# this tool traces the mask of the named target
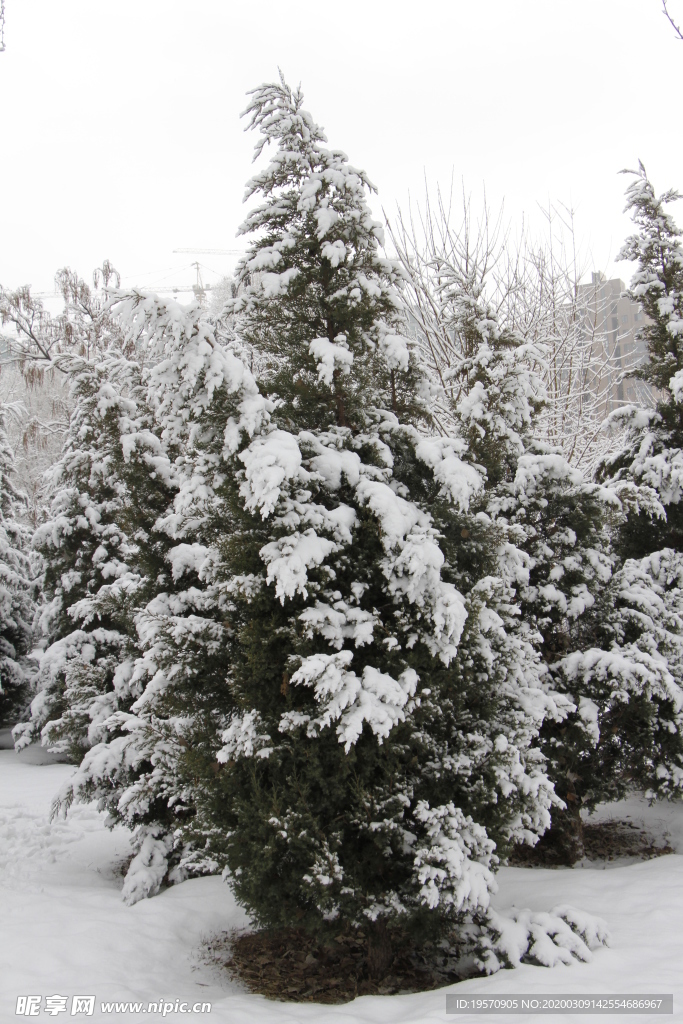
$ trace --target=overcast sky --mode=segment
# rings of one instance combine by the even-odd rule
[[[452,174],[478,202],[484,185],[493,208],[504,199],[507,216],[515,223],[524,211],[532,223],[540,223],[536,205],[560,200],[575,207],[578,232],[596,267],[629,276],[612,263],[629,225],[622,213],[625,179],[616,173],[642,159],[657,189],[683,185],[680,90],[683,76],[683,47],[661,13],[661,0],[349,0],[339,4],[316,0],[187,0],[6,0],[6,51],[0,54],[2,102],[2,233],[0,281],[6,288],[29,282],[38,290],[51,290],[54,270],[66,264],[86,275],[107,256],[130,283],[189,282],[192,256],[172,254],[178,247],[229,248],[245,245],[234,237],[244,214],[244,184],[251,172],[252,139],[239,120],[247,89],[276,77],[278,64],[291,84],[302,83],[306,107],[325,128],[330,142],[368,172],[388,213],[423,193],[425,179],[448,187]],[[233,257],[203,256],[208,280],[231,267]],[[683,0],[670,0],[670,11],[683,23]]]

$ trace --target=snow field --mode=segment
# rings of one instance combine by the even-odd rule
[[[605,918],[612,934],[611,946],[594,951],[592,963],[550,969],[528,965],[430,993],[392,997],[367,996],[341,1006],[274,1003],[246,992],[219,969],[203,963],[202,943],[213,935],[248,924],[226,885],[217,877],[189,880],[128,908],[122,903],[120,863],[130,856],[129,834],[123,829],[105,830],[102,816],[91,806],[73,806],[65,821],[47,822],[52,797],[74,770],[66,764],[37,765],[23,762],[12,750],[0,750],[0,885],[4,921],[0,934],[0,1022],[14,1020],[17,995],[94,994],[99,1001],[205,1000],[212,1003],[211,1015],[171,1014],[165,1020],[211,1020],[235,1024],[323,1024],[346,1021],[372,1024],[458,1021],[462,1024],[502,1024],[502,1016],[445,1015],[446,992],[521,993],[674,992],[674,1020],[683,1020],[683,857],[680,853],[645,862],[560,870],[505,868],[498,874],[499,892],[492,902],[499,912],[521,907],[543,912],[563,902]],[[683,853],[683,814],[680,806],[662,805],[649,810],[635,799],[617,808],[604,808],[601,814],[644,820],[668,832],[673,847]],[[161,1014],[100,1014],[97,1006],[92,1021],[161,1021]],[[634,1018],[642,1024],[662,1018],[645,1014]],[[573,1015],[560,1018],[565,1024],[588,1019]],[[511,1022],[542,1019],[519,1014]]]

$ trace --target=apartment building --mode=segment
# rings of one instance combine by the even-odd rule
[[[642,382],[629,377],[628,373],[647,359],[647,345],[636,337],[638,330],[645,322],[646,318],[639,305],[626,295],[624,282],[618,278],[607,280],[601,272],[593,272],[591,282],[578,286],[577,307],[583,330],[593,339],[593,357],[602,367],[602,373],[605,383],[605,414],[621,405],[630,403],[653,404],[654,396],[652,389]]]

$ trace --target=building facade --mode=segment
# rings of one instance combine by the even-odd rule
[[[583,330],[592,338],[594,359],[602,368],[605,415],[621,405],[634,403],[648,405],[655,404],[654,391],[643,382],[628,375],[647,359],[647,346],[645,341],[637,337],[639,330],[647,320],[639,304],[626,295],[624,282],[617,278],[608,280],[599,272],[594,272],[590,283],[579,285],[577,297],[577,309]]]

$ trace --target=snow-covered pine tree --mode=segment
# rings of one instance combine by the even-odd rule
[[[616,509],[610,523],[610,556],[615,574],[602,590],[589,618],[593,629],[585,632],[583,643],[556,664],[555,682],[582,699],[581,714],[594,742],[587,746],[577,734],[553,738],[575,778],[575,797],[588,807],[603,799],[616,799],[630,789],[645,790],[651,797],[680,795],[683,784],[683,676],[681,672],[681,601],[683,516],[681,498],[683,455],[683,350],[683,253],[681,233],[664,207],[679,197],[671,191],[657,197],[642,165],[627,189],[627,204],[638,229],[626,242],[619,255],[638,264],[628,294],[642,305],[648,319],[639,334],[647,340],[649,359],[636,373],[653,387],[658,398],[654,410],[627,406],[613,413],[611,419],[626,430],[623,450],[600,465],[597,478]]]
[[[495,843],[503,854],[512,842],[533,841],[547,824],[551,794],[538,752],[530,748],[550,703],[538,680],[539,661],[530,639],[514,627],[517,612],[509,583],[497,574],[496,528],[468,511],[483,482],[461,438],[426,436],[428,389],[413,345],[401,334],[396,268],[378,253],[383,233],[368,209],[369,180],[338,151],[326,148],[324,134],[302,107],[302,95],[282,82],[255,89],[247,112],[262,135],[256,156],[270,140],[278,146],[270,163],[252,179],[246,196],[260,193],[264,202],[249,215],[243,230],[257,235],[240,269],[240,293],[234,303],[239,334],[258,356],[260,393],[268,397],[268,412],[250,440],[241,414],[226,421],[223,486],[216,486],[215,535],[221,558],[214,571],[226,598],[223,627],[228,647],[227,675],[214,692],[214,720],[223,734],[213,769],[197,766],[198,816],[192,828],[227,867],[238,899],[267,926],[368,927],[375,974],[388,966],[387,926],[399,920],[408,930],[441,933],[471,915],[485,915],[496,862]],[[476,571],[468,571],[472,548],[464,539],[477,536]]]
[[[618,257],[637,263],[628,295],[642,306],[647,318],[637,335],[647,342],[648,360],[634,373],[653,387],[658,398],[654,410],[627,406],[614,412],[610,420],[627,428],[623,449],[601,465],[597,478],[611,482],[632,481],[640,487],[640,500],[626,518],[619,531],[617,549],[623,558],[641,558],[649,553],[667,548],[677,551],[683,546],[683,355],[683,258],[682,233],[665,207],[680,197],[674,190],[657,197],[641,163],[627,189],[627,211],[631,212],[637,231],[627,239]]]
[[[119,665],[119,697],[108,688],[109,705],[98,717],[97,731],[88,725],[88,738],[94,741],[60,797],[62,801],[95,799],[109,811],[111,823],[122,823],[134,830],[135,855],[126,876],[122,895],[129,904],[157,892],[162,883],[180,881],[189,874],[217,869],[216,863],[201,852],[184,846],[176,834],[179,824],[193,814],[194,766],[183,771],[184,761],[215,763],[216,743],[207,747],[206,730],[215,741],[211,695],[224,684],[226,655],[221,596],[212,585],[211,568],[217,557],[211,511],[214,479],[231,413],[252,433],[264,403],[242,362],[218,343],[214,327],[205,321],[199,306],[185,307],[137,292],[112,296],[112,313],[125,339],[132,338],[148,366],[141,376],[139,366],[127,364],[129,380],[118,406],[109,398],[110,434],[101,428],[97,457],[102,464],[107,457],[107,479],[118,487],[120,501],[111,511],[129,546],[127,568],[111,585],[94,582],[90,610],[97,610],[117,596],[125,601],[127,650]],[[94,703],[86,699],[80,709],[86,722]],[[95,396],[94,415],[102,414],[102,401]]]
[[[574,709],[559,717],[546,716],[539,739],[557,793],[566,805],[552,809],[552,824],[539,843],[547,859],[573,862],[582,852],[580,811],[639,787],[652,795],[673,793],[681,783],[680,725],[683,695],[674,674],[679,663],[680,572],[674,552],[665,549],[653,558],[625,559],[635,530],[641,530],[647,516],[640,511],[661,508],[656,495],[633,473],[618,470],[608,486],[587,480],[558,453],[534,440],[534,408],[528,397],[541,395],[530,374],[525,346],[499,329],[494,315],[479,298],[483,291],[474,282],[450,280],[446,268],[438,268],[446,287],[460,288],[462,315],[454,326],[461,335],[460,399],[454,410],[468,435],[471,448],[488,472],[482,505],[527,557],[528,581],[519,576],[517,589],[523,621],[542,636],[541,650],[548,669],[547,681],[559,703],[570,701]],[[660,388],[662,376],[651,364],[644,372]],[[642,186],[631,197],[642,201]],[[448,308],[459,308],[451,295]]]
[[[510,328],[502,327],[487,294],[489,264],[472,259],[457,261],[452,257],[433,268],[440,284],[439,302],[450,312],[445,326],[457,356],[447,373],[445,395],[450,397],[450,413],[475,460],[485,473],[485,487],[471,505],[497,526],[501,569],[514,593],[519,612],[519,630],[546,665],[545,684],[554,697],[558,714],[546,716],[538,743],[548,759],[548,772],[565,807],[556,802],[551,812],[552,826],[540,841],[547,854],[560,846],[563,858],[576,859],[579,803],[575,793],[575,754],[593,747],[592,723],[585,725],[585,698],[576,683],[568,688],[563,678],[556,679],[556,668],[568,653],[595,644],[596,619],[592,612],[597,596],[611,577],[611,560],[605,552],[605,516],[610,496],[569,464],[561,452],[536,439],[540,418],[546,398],[540,370],[546,353]],[[477,551],[476,534],[465,543]]]
[[[38,568],[31,559],[30,544],[30,531],[20,518],[25,509],[24,497],[17,491],[12,478],[14,462],[6,431],[6,409],[0,406],[0,723],[12,723],[25,712],[30,696],[31,671],[27,658],[33,643],[33,623],[38,587]]]
[[[74,407],[62,457],[50,473],[51,506],[49,519],[35,531],[34,546],[43,558],[45,603],[41,613],[42,641],[36,692],[28,720],[14,729],[18,749],[39,739],[53,751],[66,754],[77,764],[88,748],[102,739],[101,723],[131,697],[128,688],[130,661],[126,653],[131,642],[130,611],[120,584],[131,579],[130,559],[135,547],[123,525],[131,498],[119,471],[121,460],[121,419],[135,415],[135,401],[123,396],[136,372],[134,365],[113,356],[96,364],[80,358],[60,357],[60,368],[71,377],[71,394]]]
[[[606,608],[605,594],[612,579],[614,560],[609,548],[608,523],[612,515],[612,495],[571,467],[561,453],[529,438],[526,451],[519,459],[513,485],[492,501],[514,530],[520,529],[524,537],[517,542],[528,558],[529,580],[521,583],[518,591],[523,619],[541,634],[540,649],[548,671],[546,683],[558,702],[565,701],[565,715],[545,719],[539,740],[555,790],[565,806],[555,805],[551,812],[552,824],[540,840],[537,854],[550,862],[572,863],[582,855],[580,811],[614,795],[614,773],[595,771],[596,714],[603,711],[608,694],[585,679],[565,674],[565,665],[579,653],[604,641],[603,619]]]
[[[552,666],[554,685],[572,697],[579,710],[561,729],[545,726],[545,747],[557,774],[567,778],[568,811],[556,833],[555,855],[570,860],[581,854],[580,808],[591,809],[599,802],[619,799],[633,791],[644,793],[651,799],[680,796],[683,785],[683,697],[682,678],[683,628],[683,563],[679,553],[668,548],[640,559],[628,559],[617,567],[601,592],[596,593],[595,604],[584,617],[581,643]]]
[[[174,541],[158,526],[172,511],[177,489],[173,467],[148,405],[140,364],[111,351],[98,362],[62,357],[59,365],[71,376],[74,408],[62,458],[53,473],[51,518],[36,531],[35,544],[44,557],[47,604],[42,615],[44,649],[39,662],[38,687],[29,719],[14,730],[18,748],[39,739],[54,752],[67,753],[79,767],[57,798],[54,809],[66,810],[73,800],[96,800],[111,824],[123,823],[135,830],[134,847],[137,852],[124,883],[124,897],[130,902],[156,892],[183,855],[172,839],[179,813],[187,812],[187,793],[179,792],[175,757],[180,744],[171,724],[140,712],[138,702],[156,671],[145,645],[149,637],[140,621],[141,612],[175,588],[173,570],[165,558]],[[140,333],[138,324],[126,331],[125,317],[119,317],[125,338]],[[136,293],[127,302],[135,306],[146,300]]]

